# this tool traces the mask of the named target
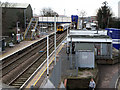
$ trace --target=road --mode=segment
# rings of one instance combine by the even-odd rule
[[[98,83],[97,88],[115,88],[115,84],[118,77],[119,74],[120,76],[120,73],[117,71],[120,71],[120,62],[119,64],[109,65],[98,65],[99,75],[99,79]]]

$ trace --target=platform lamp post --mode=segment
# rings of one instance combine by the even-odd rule
[[[54,42],[55,54],[55,66],[56,64],[56,15],[54,15],[54,33],[55,31],[54,40],[55,44]]]
[[[16,23],[17,29],[17,34],[16,35],[17,43],[21,42],[20,41],[20,34],[18,34],[18,31],[20,31],[19,27],[18,29],[18,24],[21,22],[17,21]]]
[[[17,28],[17,33],[18,35],[19,27],[18,29],[18,25],[20,22],[18,20],[16,24]]]

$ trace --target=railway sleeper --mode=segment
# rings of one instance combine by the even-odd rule
[[[25,82],[16,82],[13,84],[23,84]]]
[[[12,86],[21,86],[21,84],[15,83],[13,83]]]
[[[30,77],[30,73],[28,76],[28,74],[24,74],[26,75],[22,76],[23,79],[23,77],[27,79]],[[19,77],[19,79],[20,79],[20,78]]]
[[[20,86],[12,86],[15,88],[20,88]]]
[[[25,79],[18,79],[17,82],[24,82],[28,79],[27,78]]]
[[[30,75],[24,74],[26,75],[21,76],[19,79],[23,78],[28,79]]]
[[[19,78],[20,80],[24,80],[28,78]]]

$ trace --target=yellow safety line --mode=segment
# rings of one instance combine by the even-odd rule
[[[38,81],[47,69],[47,67],[46,67],[42,74],[41,74],[33,85],[34,87]],[[55,58],[55,56],[51,61],[48,66],[52,63]],[[62,47],[58,50],[57,54],[61,51]],[[63,44],[62,46],[64,46]]]

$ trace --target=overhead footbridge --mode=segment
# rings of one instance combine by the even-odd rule
[[[34,36],[36,31],[40,32],[39,31],[40,28],[44,28],[44,26],[45,28],[44,24],[53,24],[53,25],[50,26],[53,26],[54,24],[55,21],[56,21],[57,24],[60,23],[58,24],[63,23],[71,23],[71,17],[55,17],[57,18],[51,17],[40,17],[36,18],[31,18],[31,19],[25,31],[24,36],[24,40],[31,40],[35,38],[33,38]],[[48,27],[49,26],[46,27],[47,29]],[[42,26],[41,24],[42,22]]]
[[[39,17],[39,23],[54,23],[55,19],[54,17]],[[56,23],[71,23],[71,17],[56,17]]]

